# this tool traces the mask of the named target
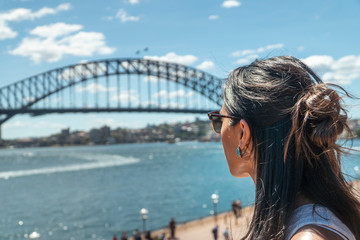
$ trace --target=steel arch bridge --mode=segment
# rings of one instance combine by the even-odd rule
[[[18,114],[30,114],[34,116],[52,113],[65,113],[114,112],[170,112],[193,113],[205,113],[215,108],[219,108],[222,103],[222,96],[223,80],[200,70],[187,66],[168,62],[145,59],[108,59],[71,65],[44,72],[0,88],[0,126],[9,119]]]

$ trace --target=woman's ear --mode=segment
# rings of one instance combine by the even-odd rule
[[[251,145],[252,145],[251,139],[251,135],[250,128],[247,122],[243,119],[239,121],[239,146],[246,149]]]

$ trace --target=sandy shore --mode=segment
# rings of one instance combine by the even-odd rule
[[[229,228],[230,233],[232,233],[233,239],[238,239],[246,233],[248,225],[249,225],[253,211],[253,206],[249,206],[242,209],[242,216],[236,220],[232,212],[228,212],[217,215],[217,220],[216,222],[214,216],[207,217],[202,219],[192,221],[182,224],[178,224],[176,230],[176,238],[180,240],[209,240],[213,239],[212,233],[211,231],[216,224],[217,223],[219,227],[219,240],[223,240],[224,238],[223,233],[226,228]],[[169,237],[170,233],[168,229],[161,229],[153,232],[152,235],[157,236],[161,233],[165,232],[166,236]],[[360,180],[358,180],[353,182],[354,188],[360,193]]]

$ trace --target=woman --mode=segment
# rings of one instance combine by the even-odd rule
[[[249,229],[244,239],[257,239],[261,240],[276,239],[296,240],[311,239],[317,240],[360,239],[360,203],[354,196],[351,188],[342,175],[340,164],[341,147],[335,141],[344,130],[349,130],[346,113],[341,104],[341,98],[334,88],[342,91],[347,95],[346,91],[339,86],[323,83],[315,73],[303,63],[294,57],[283,56],[262,60],[256,60],[252,64],[235,69],[229,76],[224,87],[224,103],[220,112],[208,113],[215,132],[220,133],[225,155],[232,175],[236,177],[251,177],[256,185],[255,211]]]

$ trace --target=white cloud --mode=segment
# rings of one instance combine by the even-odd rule
[[[181,103],[174,102],[164,103],[159,104],[157,101],[145,101],[143,105],[143,106],[147,107],[148,106],[155,108],[160,107],[158,108],[168,109],[166,108],[179,109],[184,109],[185,107],[185,105]],[[178,121],[179,120],[175,121],[178,122]]]
[[[182,55],[184,56],[178,55],[174,52],[169,52],[171,53],[168,53],[164,56],[144,56],[144,59],[147,59],[161,61],[172,62],[185,65],[190,65],[197,61],[198,58],[196,56],[190,55]]]
[[[66,11],[71,9],[71,4],[69,3],[64,3],[66,4],[60,4],[56,9],[59,11],[63,10],[61,11]]]
[[[318,75],[319,74],[323,81],[332,83],[341,84],[345,85],[350,84],[356,79],[360,80],[360,55],[356,56],[352,55],[345,56],[337,60],[334,60],[333,57],[325,55],[315,55],[301,60],[315,71]]]
[[[211,15],[207,18],[210,20],[215,20],[219,19],[219,16],[217,15]]]
[[[47,15],[52,15],[57,13],[60,11],[65,11],[69,10],[72,6],[68,3],[63,4],[59,5],[55,8],[52,8],[44,7],[39,10],[35,12],[34,12],[30,9],[21,8],[10,10],[6,12],[0,14],[0,40],[14,38],[17,36],[17,32],[16,32],[9,27],[8,23],[16,21],[16,22],[28,20],[35,20],[35,19],[43,17]]]
[[[134,106],[138,106],[140,102],[139,101],[139,96],[138,92],[132,89],[129,91],[131,92],[127,91],[121,91],[119,95],[116,95],[111,98],[112,101],[116,102],[120,102],[121,105],[129,105],[129,101],[131,105],[131,106],[136,107]]]
[[[33,20],[37,18],[40,18],[47,15],[54,14],[56,13],[56,10],[51,8],[45,7],[33,13],[31,9],[20,8],[11,10],[7,12],[1,14],[0,17],[1,20],[9,22],[16,21]]]
[[[297,51],[301,52],[302,51],[306,48],[303,46],[299,46],[297,49]]]
[[[129,15],[124,9],[119,9],[115,17],[121,19],[119,20],[123,23],[130,21],[139,21],[140,19],[140,17],[137,17]]]
[[[42,37],[54,38],[70,34],[71,33],[76,32],[82,29],[84,27],[83,26],[76,24],[67,24],[60,22],[58,23],[48,25],[40,26],[30,31],[30,34]]]
[[[258,58],[259,56],[255,54],[256,55],[250,55],[243,58],[238,59],[236,62],[238,64],[245,64]]]
[[[276,44],[272,44],[262,47],[260,47],[256,49],[248,49],[240,51],[236,51],[232,53],[231,54],[232,57],[242,57],[235,62],[238,64],[245,64],[256,59],[257,58],[259,58],[259,54],[264,52],[271,51],[276,49],[280,49],[284,47],[284,44],[280,43]]]
[[[146,125],[142,119],[136,119],[138,120],[133,119],[129,121],[121,117],[119,118],[100,118],[96,115],[95,114],[93,115],[87,115],[89,116],[87,121],[86,122],[86,128],[90,129],[93,128],[99,128],[99,126],[103,126],[106,125],[112,128],[122,127],[122,128],[126,127],[127,128],[136,129],[145,127]]]
[[[146,101],[144,102],[143,102],[142,106],[146,107],[150,106],[148,107],[158,107],[158,102],[152,101]]]
[[[84,87],[80,86],[76,86],[75,91],[80,93],[83,92],[87,91],[91,93],[106,92],[112,92],[116,90],[116,88],[115,87],[111,87],[107,88],[101,84],[91,83]]]
[[[67,49],[66,53],[78,56],[92,56],[95,52],[102,55],[109,54],[113,53],[116,49],[105,46],[105,38],[102,33],[94,32],[80,32],[74,35],[69,36],[58,41],[60,45],[66,46]]]
[[[154,94],[153,93],[153,97],[158,98],[167,98],[171,99],[179,97],[190,97],[194,95],[194,92],[192,91],[187,92],[182,89],[175,91],[173,91],[168,93],[166,90],[162,90]]]
[[[139,2],[139,0],[128,0],[129,3],[133,5],[140,3]]]
[[[243,50],[241,51],[236,51],[232,53],[231,54],[232,57],[237,57],[244,56],[249,54],[253,54],[257,51],[253,50]]]
[[[112,16],[105,16],[107,17],[102,17],[103,20],[111,21],[115,18]]]
[[[147,82],[153,82],[157,83],[158,81],[162,82],[166,81],[162,78],[159,78],[155,76],[145,76],[144,81]]]
[[[177,109],[175,108],[180,109],[184,109],[185,107],[185,105],[181,103],[171,102],[170,103],[166,103],[165,105],[165,103],[160,105],[160,108],[164,108],[164,109],[168,108]]]
[[[33,97],[25,97],[22,99],[23,103],[26,103],[34,101],[36,99]]]
[[[75,78],[73,77],[79,77],[79,73],[81,73],[81,77],[91,77],[93,74],[93,70],[96,70],[96,73],[98,76],[104,74],[106,70],[106,66],[104,64],[98,63],[90,63],[89,64],[87,60],[81,60],[79,63],[72,68],[67,68],[65,69],[59,74],[58,79],[61,80],[68,81],[70,80]],[[88,65],[85,69],[84,64]]]
[[[64,55],[83,56],[91,56],[97,53],[103,55],[114,53],[115,48],[108,47],[105,42],[105,38],[103,34],[98,32],[81,32],[71,35],[67,35],[83,28],[81,25],[60,23],[56,23],[50,25],[40,26],[30,31],[30,34],[35,35],[35,37],[25,37],[16,49],[9,51],[10,54],[19,56],[28,57],[37,64],[43,61],[52,62],[59,61]]]
[[[0,19],[0,40],[15,38],[17,36],[17,32],[13,31],[10,27],[9,28],[5,22],[2,22]]]
[[[203,62],[199,65],[197,67],[198,69],[205,70],[210,70],[214,68],[215,66],[215,64],[211,61],[205,61]]]
[[[117,127],[119,124],[115,119],[111,118],[97,118],[93,120],[88,123],[91,126],[97,128],[100,126],[104,126],[105,125],[111,127]]]
[[[260,49],[259,47],[258,52],[262,52],[268,50],[279,49],[284,47],[284,44],[281,43],[277,44],[267,45],[264,49],[263,51],[261,47]]]
[[[227,0],[222,3],[222,7],[227,8],[239,7],[241,4],[242,3],[236,0]]]
[[[255,49],[249,49],[240,51],[236,51],[231,54],[234,57],[238,57],[247,55],[252,54],[256,54],[261,53],[266,51],[270,51],[276,49],[280,49],[284,47],[284,44],[280,43],[278,44],[274,44],[268,45],[264,47],[258,47],[260,48],[253,50]]]
[[[331,68],[335,61],[334,60],[331,56],[321,55],[314,55],[309,57],[301,60],[305,62],[305,64],[306,64],[312,68],[315,72],[319,74],[323,74],[329,71],[331,71]]]
[[[252,54],[256,53],[256,50],[251,50],[247,49],[249,50],[236,51],[230,54],[234,57],[245,56],[245,55]]]
[[[158,92],[154,94],[153,93],[153,97],[157,98],[162,97],[166,97],[167,95],[167,91],[166,90],[162,90]]]
[[[57,123],[42,121],[33,122],[17,121],[13,121],[15,122],[10,122],[4,123],[4,126],[2,126],[6,129],[13,128],[22,128],[20,127],[33,128],[54,128],[58,129],[67,127],[67,125]]]

